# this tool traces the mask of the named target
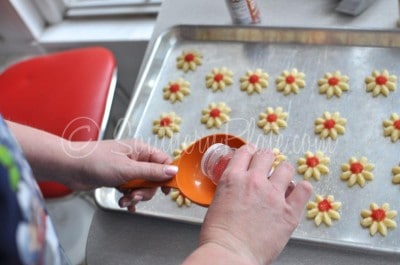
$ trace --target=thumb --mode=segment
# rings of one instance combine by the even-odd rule
[[[147,162],[139,162],[135,163],[132,163],[132,167],[131,167],[124,172],[124,176],[127,180],[134,179],[143,179],[153,181],[164,181],[169,179],[176,175],[178,171],[178,167],[174,165],[163,164]]]

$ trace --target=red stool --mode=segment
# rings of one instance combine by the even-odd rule
[[[91,47],[60,52],[31,58],[13,65],[0,74],[0,112],[5,119],[34,127],[63,137],[72,141],[88,141],[102,138],[109,115],[116,82],[116,62],[112,53],[107,49],[100,47]],[[39,184],[45,198],[52,198],[64,196],[72,192],[66,186],[53,182],[40,182]]]

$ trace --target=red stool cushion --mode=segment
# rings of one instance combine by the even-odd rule
[[[37,57],[20,62],[6,69],[0,76],[0,113],[7,119],[47,131],[73,141],[79,141],[98,140],[99,132],[103,118],[108,95],[116,64],[113,54],[109,50],[99,47],[91,47],[66,51]],[[68,188],[60,184],[46,184],[40,183],[43,193],[46,198],[62,196],[71,192]]]

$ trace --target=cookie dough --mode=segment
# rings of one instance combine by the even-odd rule
[[[361,222],[361,226],[365,228],[369,228],[370,235],[373,236],[378,232],[383,236],[386,236],[388,228],[393,229],[397,227],[397,223],[392,219],[397,216],[397,211],[393,210],[390,210],[390,206],[388,203],[384,203],[381,208],[375,203],[371,203],[369,209],[361,211],[361,215],[362,219]]]
[[[213,127],[220,128],[222,124],[226,123],[230,120],[229,113],[231,112],[231,108],[225,103],[224,102],[221,102],[217,103],[213,103],[209,104],[208,108],[202,110],[202,112],[201,123],[205,124],[208,129],[212,128]]]
[[[177,100],[180,101],[186,96],[190,94],[190,83],[181,78],[180,78],[175,81],[170,81],[167,85],[163,87],[163,98],[172,102],[174,104]]]
[[[180,207],[182,207],[184,205],[188,207],[192,206],[191,205],[191,201],[183,195],[180,191],[176,189],[172,189],[170,195],[171,199],[176,202],[176,204]]]
[[[376,70],[372,72],[371,76],[369,76],[365,78],[366,90],[367,92],[371,92],[374,97],[379,96],[377,95],[381,94],[385,96],[388,96],[389,93],[395,90],[396,86],[397,78],[395,75],[391,75],[388,71],[389,70],[378,71]]]
[[[325,113],[321,117],[316,119],[315,122],[315,133],[320,135],[320,138],[323,139],[329,137],[334,140],[336,140],[338,135],[342,135],[345,131],[345,127],[347,120],[341,117],[339,112],[335,112],[332,114],[329,112],[323,112]]]
[[[181,118],[177,116],[174,112],[169,112],[171,113],[162,113],[159,119],[154,120],[153,123],[153,133],[157,135],[158,135],[159,138],[163,138],[165,136],[171,138],[172,136],[175,132],[179,132],[180,128]]]
[[[181,55],[177,57],[176,62],[177,60],[177,67],[178,69],[182,69],[184,72],[188,72],[189,70],[193,71],[196,70],[197,66],[201,65],[202,63],[202,54],[196,50],[190,50],[188,51],[183,51]]]
[[[334,201],[334,195],[329,195],[325,197],[319,195],[315,195],[315,201],[310,201],[306,206],[307,210],[306,217],[309,219],[314,219],[315,226],[319,226],[323,222],[328,226],[332,226],[332,220],[340,220],[340,215],[338,211],[341,206],[341,202],[337,201]]]
[[[297,170],[299,174],[304,175],[304,179],[309,180],[312,176],[316,181],[320,179],[321,175],[328,174],[329,172],[329,165],[330,161],[329,157],[325,156],[323,152],[319,151],[316,152],[314,156],[313,152],[307,151],[304,156],[304,157],[299,158],[297,162],[298,166]]]
[[[392,176],[393,174],[392,183],[395,184],[400,184],[400,165],[395,167],[392,170]]]
[[[273,151],[272,149],[274,156],[275,154],[275,158],[272,165],[272,168],[276,168],[280,163],[287,160],[287,157],[282,153],[281,152],[278,148],[273,148]]]
[[[351,187],[357,183],[361,187],[365,187],[366,181],[370,181],[374,179],[374,176],[372,172],[374,168],[374,164],[368,163],[368,159],[365,157],[361,157],[359,160],[352,156],[347,163],[342,164],[341,168],[343,172],[340,177],[342,180],[347,181],[348,186]]]
[[[383,124],[384,130],[384,136],[386,137],[390,137],[392,142],[395,142],[400,139],[400,118],[398,114],[396,113],[392,113],[389,120],[384,120]]]
[[[336,97],[340,97],[343,91],[348,91],[349,89],[348,80],[349,82],[349,77],[345,75],[342,75],[340,71],[336,71],[332,73],[326,73],[323,78],[318,81],[319,91],[320,94],[326,94],[327,98],[331,98],[334,94]]]
[[[288,113],[283,111],[282,107],[278,107],[275,109],[271,107],[269,107],[265,110],[266,111],[259,114],[259,119],[257,123],[258,127],[262,129],[266,135],[267,134],[271,132],[275,134],[279,134],[280,128],[284,128],[288,126],[286,121],[288,116]]]
[[[219,90],[223,91],[225,88],[233,83],[233,72],[227,68],[225,67],[221,67],[223,68],[213,68],[211,72],[212,73],[207,74],[206,77],[206,87],[212,89],[213,93]]]
[[[249,95],[255,93],[253,92],[261,93],[262,89],[267,87],[268,85],[268,81],[269,75],[261,69],[260,70],[259,68],[254,71],[252,71],[248,70],[244,76],[240,78],[241,85],[240,88],[242,91],[246,91]]]
[[[194,142],[189,143],[191,144],[181,143],[180,148],[174,149],[172,154],[174,159],[178,159],[181,155],[183,151],[187,149],[190,145],[194,143]]]
[[[282,72],[282,73],[276,80],[277,91],[285,93],[283,94],[288,96],[291,92],[292,93],[298,94],[300,88],[304,88],[306,84],[304,78],[305,78],[305,74],[303,72],[299,72],[296,68],[291,69],[290,71],[286,70]]]

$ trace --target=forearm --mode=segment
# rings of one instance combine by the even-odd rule
[[[209,264],[225,265],[256,265],[257,263],[252,262],[237,254],[217,244],[213,243],[206,243],[195,250],[183,263],[183,265]]]
[[[60,137],[34,128],[9,121],[7,123],[20,145],[24,154],[30,165],[36,178],[40,180],[47,180],[58,181],[62,179],[65,179],[74,174],[78,171],[77,164],[74,158],[65,151],[65,147],[71,143]]]

